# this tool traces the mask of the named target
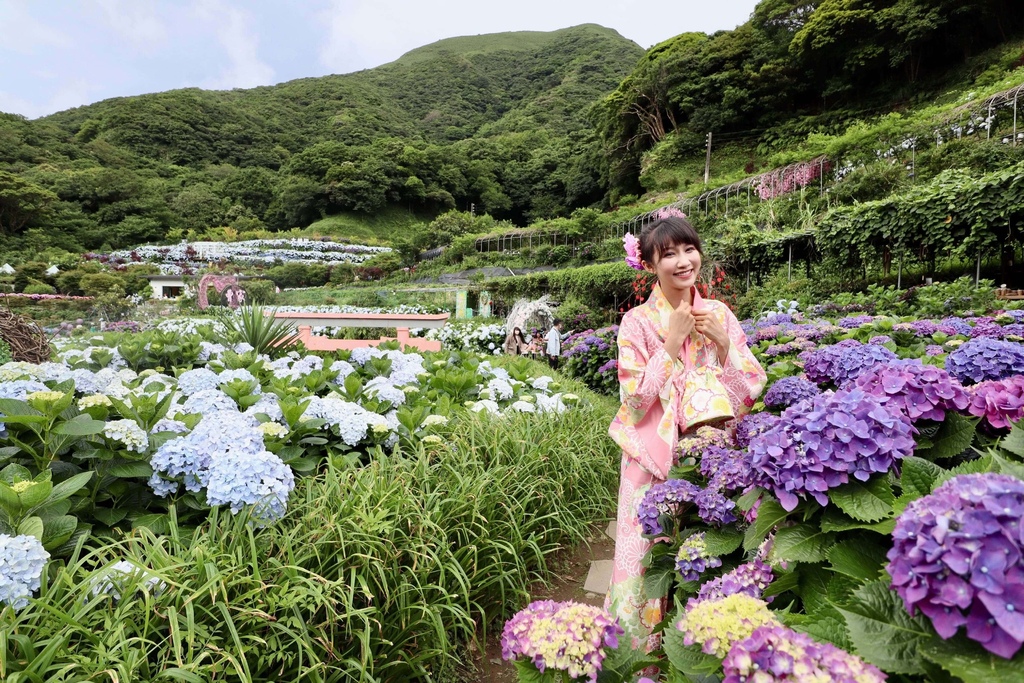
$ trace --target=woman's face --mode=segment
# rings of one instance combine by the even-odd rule
[[[657,258],[656,262],[653,266],[644,262],[645,270],[656,274],[663,291],[686,291],[696,283],[701,265],[701,254],[693,244],[679,243],[666,248]]]

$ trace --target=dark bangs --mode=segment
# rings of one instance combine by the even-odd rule
[[[655,264],[657,259],[667,250],[678,244],[694,246],[703,257],[701,241],[697,232],[686,218],[672,216],[655,221],[644,228],[639,239],[641,259],[648,264]]]

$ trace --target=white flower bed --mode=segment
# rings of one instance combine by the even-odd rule
[[[378,254],[390,252],[392,248],[305,239],[253,240],[237,242],[185,242],[170,246],[144,245],[127,250],[114,251],[100,259],[121,263],[144,262],[158,264],[162,274],[178,274],[183,267],[196,268],[211,262],[225,261],[237,264],[271,264],[275,262],[313,264],[350,263],[355,264],[362,263]]]

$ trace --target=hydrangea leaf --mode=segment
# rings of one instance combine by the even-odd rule
[[[818,641],[831,643],[844,650],[852,650],[852,644],[844,622],[839,618],[829,615],[811,615],[779,612],[784,624],[796,631],[808,634]]]
[[[949,412],[938,431],[932,440],[932,446],[919,454],[931,460],[951,458],[961,455],[973,442],[979,419],[962,416],[954,412]]]
[[[929,660],[934,662],[953,675],[964,681],[984,681],[988,683],[1018,683],[1021,679],[1021,673],[1024,668],[1024,650],[1019,651],[1013,659],[1005,659],[989,652],[979,645],[960,634],[946,641],[936,637],[921,644],[921,653]]]
[[[863,538],[856,538],[838,543],[827,551],[827,557],[833,571],[863,582],[878,580],[886,559],[884,548]]]
[[[641,650],[632,649],[630,638],[620,637],[619,645],[616,649],[608,651],[597,677],[597,683],[616,683],[631,680],[632,674],[652,665],[657,664],[659,660]]]
[[[141,477],[148,478],[154,473],[150,463],[140,461],[138,462],[124,462],[112,465],[107,471],[108,474],[119,478],[126,478]]]
[[[75,531],[78,525],[78,519],[70,515],[64,515],[46,521],[41,539],[43,545],[46,550],[51,551],[59,547],[69,539]]]
[[[86,414],[82,414],[66,422],[60,424],[53,428],[53,433],[71,436],[87,436],[102,433],[107,423],[103,421],[93,419]]]
[[[718,658],[704,653],[697,645],[688,646],[684,644],[684,634],[673,626],[669,626],[664,632],[662,645],[669,662],[677,669],[683,673],[692,676],[703,674],[711,674],[720,670],[722,664]],[[675,623],[674,619],[669,623]]]
[[[891,534],[895,525],[894,518],[875,523],[864,523],[853,519],[834,508],[826,508],[821,520],[821,530],[829,532],[856,530],[867,530],[886,535]]]
[[[920,658],[921,647],[933,637],[931,629],[923,619],[910,617],[905,610],[902,601],[896,593],[889,590],[885,582],[877,581],[865,585],[855,590],[850,603],[838,608],[845,620],[856,653],[869,662],[891,674],[925,674],[925,669]]]
[[[559,683],[560,679],[559,672],[550,668],[542,674],[532,662],[532,661],[524,659],[515,659],[514,664],[517,675],[517,680],[521,683]]]
[[[756,522],[748,528],[743,546],[745,550],[753,550],[761,543],[770,530],[786,519],[790,515],[775,499],[767,496],[763,498],[757,513]]]
[[[776,577],[767,587],[762,593],[762,596],[767,597],[779,595],[787,591],[798,589],[800,583],[798,574],[795,571],[786,573]]]
[[[704,531],[705,537],[705,543],[708,555],[715,557],[727,555],[738,549],[743,541],[743,534],[740,532],[731,528],[726,528],[718,529],[710,528]]]
[[[674,570],[670,570],[658,567],[657,569],[650,569],[644,573],[644,591],[646,596],[651,599],[665,597],[671,588],[676,577]]]
[[[914,456],[903,459],[902,466],[901,484],[905,494],[910,494],[917,498],[931,493],[935,486],[935,482],[942,472],[942,468],[930,461]]]
[[[44,528],[44,524],[41,518],[36,516],[31,516],[23,519],[17,529],[17,535],[24,535],[33,536],[41,541],[43,536]]]
[[[1024,426],[1020,423],[1012,425],[1010,433],[1001,439],[999,446],[1003,449],[1020,457],[1024,457]]]
[[[963,474],[974,474],[990,472],[995,470],[995,461],[988,453],[975,459],[963,463],[951,469],[943,471],[935,481],[936,488],[943,483],[956,476]]]
[[[852,518],[864,522],[878,522],[891,516],[893,512],[893,503],[895,499],[891,486],[885,477],[877,477],[866,483],[853,481],[832,490],[828,494],[831,501]]]
[[[833,544],[834,538],[832,534],[822,532],[818,526],[813,524],[801,524],[794,526],[779,529],[775,536],[774,543],[769,554],[772,563],[787,561],[798,562],[821,562],[825,560],[827,549]]]
[[[167,514],[148,514],[137,517],[131,521],[133,528],[147,528],[156,534],[165,534],[170,532],[170,527]]]

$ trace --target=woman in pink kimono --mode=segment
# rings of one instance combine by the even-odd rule
[[[683,391],[686,374],[696,368],[712,368],[727,391],[729,405],[723,409],[736,417],[748,412],[765,385],[767,376],[746,345],[746,338],[735,316],[723,302],[702,299],[695,286],[701,265],[702,250],[699,236],[680,211],[668,210],[643,230],[638,241],[630,235],[626,236],[627,263],[657,275],[659,281],[646,302],[623,315],[618,338],[618,373],[622,405],[610,427],[609,434],[623,448],[617,518],[617,536],[611,585],[605,606],[618,618],[634,648],[656,649],[660,639],[650,633],[664,616],[665,601],[644,596],[642,559],[652,544],[642,537],[636,508],[649,487],[667,479],[680,432],[685,430]]]

